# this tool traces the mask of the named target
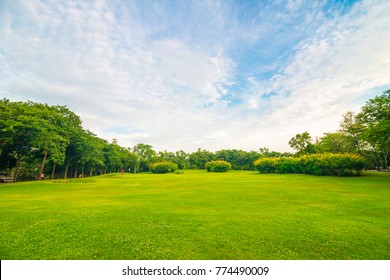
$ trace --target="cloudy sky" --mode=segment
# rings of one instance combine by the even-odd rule
[[[302,0],[246,1],[189,0],[167,1],[133,1],[129,0],[99,1],[76,1],[0,0],[0,97],[15,100],[29,100],[56,105],[66,105],[81,117],[85,128],[108,140],[116,137],[121,146],[131,147],[138,143],[148,143],[158,150],[184,150],[190,153],[200,147],[213,151],[227,148],[232,149],[257,150],[262,146],[279,151],[290,151],[288,142],[295,134],[307,131],[314,137],[337,129],[343,113],[357,110],[369,99],[390,88],[390,0],[356,1],[306,1]]]

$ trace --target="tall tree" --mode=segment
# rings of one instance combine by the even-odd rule
[[[199,148],[198,149],[198,150],[190,155],[189,157],[189,161],[191,168],[204,169],[205,169],[205,164],[208,162],[213,160],[214,158],[214,154],[206,150]]]
[[[378,168],[388,168],[389,164],[388,159],[390,151],[390,90],[387,90],[381,95],[369,100],[362,108],[360,113],[356,117],[357,123],[363,128],[360,136],[370,147],[376,156]]]
[[[14,174],[14,180],[17,181],[19,174],[19,169],[22,158],[30,152],[32,146],[31,141],[33,134],[33,123],[37,123],[37,119],[33,120],[33,116],[29,116],[27,113],[29,110],[29,104],[21,102],[12,102],[7,99],[3,99],[0,103],[0,144],[1,150],[15,158],[15,161],[11,167],[15,167]]]
[[[329,132],[330,133],[325,133],[324,136],[319,139],[318,147],[321,152],[340,153],[355,153],[356,149],[354,145],[354,140],[351,136],[344,134],[346,133],[337,132],[333,133]]]
[[[293,149],[297,150],[297,155],[307,154],[311,154],[316,152],[316,149],[313,143],[312,144],[312,139],[309,133],[307,131],[301,134],[298,134],[294,137],[290,139],[289,144]]]
[[[156,156],[156,152],[154,151],[152,146],[147,144],[139,143],[133,148],[133,152],[137,154],[140,160],[140,162],[139,167],[141,171],[150,171],[150,165],[153,161]]]
[[[350,111],[343,115],[343,119],[341,123],[340,122],[340,127],[339,132],[340,132],[351,138],[352,138],[354,147],[359,154],[362,154],[362,145],[361,141],[359,137],[364,130],[363,126],[357,121],[356,114]]]
[[[81,173],[81,177],[85,177],[85,166],[88,164],[90,168],[90,176],[92,175],[93,169],[99,166],[103,166],[105,161],[104,154],[104,147],[106,147],[107,142],[99,138],[93,133],[88,130],[84,131],[82,144],[82,149],[80,152],[79,160],[82,166]]]
[[[175,152],[175,158],[174,163],[176,163],[177,164],[179,169],[187,169],[189,166],[189,154],[182,150]]]

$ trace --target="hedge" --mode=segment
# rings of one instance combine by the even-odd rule
[[[261,173],[297,173],[317,175],[346,176],[360,175],[360,171],[365,167],[365,160],[361,156],[352,154],[339,154],[326,153],[322,154],[316,154],[306,155],[295,158],[261,158],[254,162],[255,168]]]
[[[158,162],[150,165],[150,169],[152,173],[160,174],[174,172],[178,169],[178,165],[174,163],[170,162]]]
[[[225,172],[231,169],[232,167],[232,166],[229,162],[221,160],[217,160],[215,161],[211,161],[205,164],[205,168],[210,172]]]

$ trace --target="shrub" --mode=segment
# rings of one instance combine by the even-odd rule
[[[360,175],[360,171],[365,167],[365,161],[360,155],[346,154],[339,154],[325,153],[323,154],[316,154],[306,155],[296,158],[261,158],[254,162],[255,168],[261,173],[300,173],[316,175],[350,176],[356,175]]]
[[[281,158],[272,157],[270,158],[261,158],[255,161],[254,163],[255,169],[259,171],[261,173],[272,173],[279,172],[280,170]]]
[[[226,172],[232,168],[231,164],[229,162],[221,160],[217,160],[215,161],[211,161],[205,164],[205,168],[210,172]]]
[[[279,172],[282,173],[301,173],[301,167],[300,169],[301,164],[300,163],[301,159],[299,158],[280,158],[280,165]]]
[[[178,169],[178,165],[174,163],[170,162],[158,162],[150,165],[150,169],[152,173],[160,174],[174,172]]]

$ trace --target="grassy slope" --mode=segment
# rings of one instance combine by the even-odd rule
[[[110,175],[79,180],[71,180],[66,184],[61,181],[30,182],[0,185],[0,259],[6,259],[390,259],[390,174],[368,173],[361,177],[350,178],[320,177],[301,175],[263,175],[253,172],[208,173],[203,171],[187,171],[182,175],[167,174],[163,175],[142,174]]]

